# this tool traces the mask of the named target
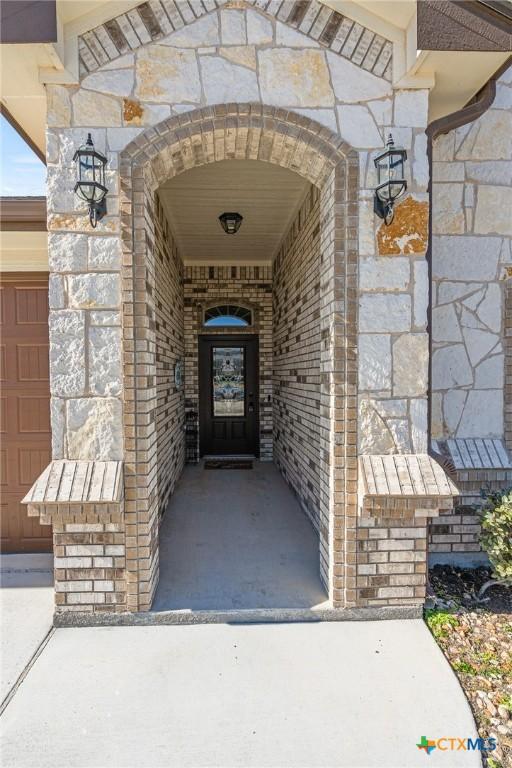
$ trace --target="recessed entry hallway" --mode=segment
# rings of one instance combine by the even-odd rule
[[[254,461],[252,470],[205,470],[202,463],[186,467],[167,508],[160,530],[160,578],[152,610],[215,610],[273,608],[312,608],[328,600],[319,577],[318,537],[295,497],[273,463]]]

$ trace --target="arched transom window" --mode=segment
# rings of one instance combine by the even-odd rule
[[[252,315],[251,310],[241,306],[224,304],[209,308],[205,310],[204,319],[204,325],[209,327],[224,326],[250,326],[252,323]]]

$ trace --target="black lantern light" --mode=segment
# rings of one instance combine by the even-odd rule
[[[90,132],[85,143],[75,153],[73,159],[76,163],[77,169],[77,181],[74,188],[75,193],[88,204],[91,227],[96,227],[97,222],[106,215],[106,195],[108,190],[105,185],[105,175],[106,157],[95,149]]]
[[[225,212],[218,217],[224,230],[226,234],[235,234],[239,229],[243,220],[242,215],[236,212]]]
[[[392,223],[394,212],[394,202],[406,192],[407,182],[404,176],[404,164],[408,154],[405,149],[394,146],[393,136],[389,134],[385,151],[373,160],[378,173],[378,184],[375,190],[374,211],[388,225]]]

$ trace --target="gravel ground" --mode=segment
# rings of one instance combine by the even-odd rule
[[[447,566],[435,566],[429,573],[431,592],[427,605],[426,620],[433,634],[455,672],[469,700],[481,738],[495,737],[499,747],[484,758],[484,763],[490,768],[512,768],[512,590],[504,587],[493,587],[486,592],[486,601],[479,603],[476,597],[479,589],[491,577],[488,568],[462,569]]]

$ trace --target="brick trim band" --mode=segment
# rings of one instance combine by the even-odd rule
[[[79,36],[80,75],[84,76],[149,42],[155,42],[188,25],[205,15],[232,4],[225,0],[150,0],[125,13],[120,15]],[[309,2],[273,0],[248,0],[243,3],[237,3],[236,8],[254,7],[259,10],[299,31],[335,53],[377,76],[391,80],[393,43],[369,29],[315,0]]]

